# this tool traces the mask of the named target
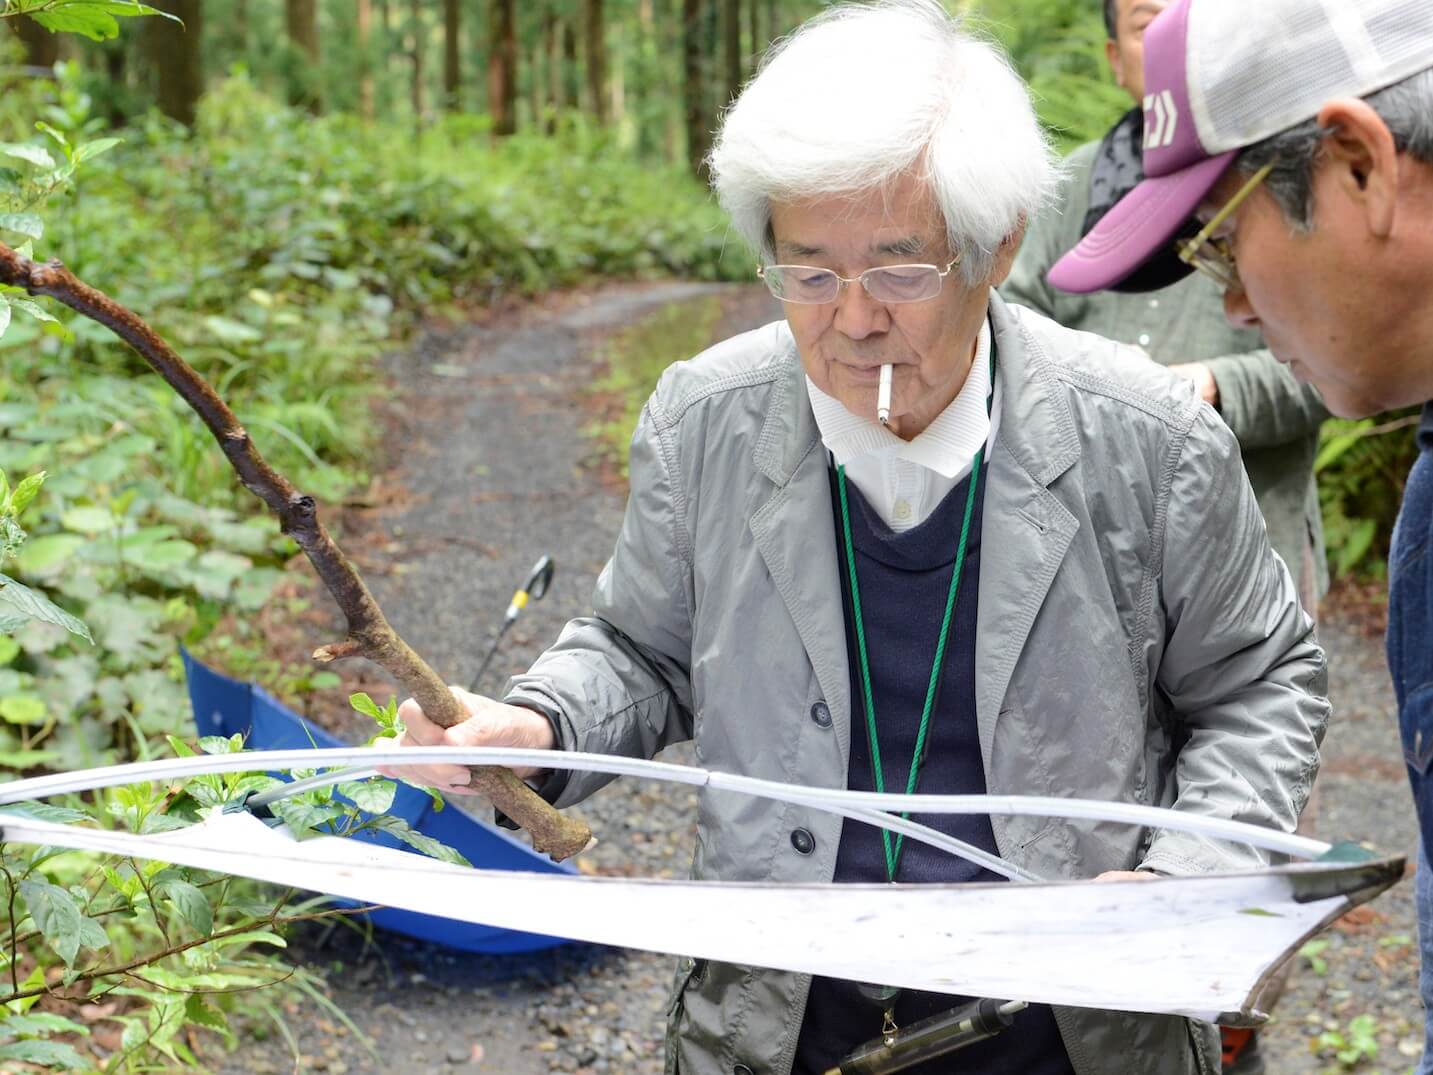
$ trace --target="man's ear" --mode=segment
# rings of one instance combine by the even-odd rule
[[[1023,215],[1013,230],[1002,241],[995,253],[993,270],[988,282],[990,287],[998,287],[1003,284],[1013,266],[1013,262],[1022,242],[1027,222]]]
[[[1339,98],[1326,103],[1317,116],[1318,124],[1327,131],[1320,150],[1333,171],[1331,180],[1339,192],[1360,208],[1371,234],[1384,239],[1392,234],[1398,201],[1400,161],[1392,134],[1382,119],[1365,101],[1354,98]]]
[[[1105,54],[1113,77],[1117,85],[1127,89],[1125,73],[1119,48],[1115,40],[1107,38],[1105,42]]]

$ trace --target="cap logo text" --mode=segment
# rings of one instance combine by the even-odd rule
[[[1167,147],[1172,143],[1178,123],[1178,111],[1171,91],[1166,89],[1157,94],[1147,95],[1143,101],[1145,116],[1145,134],[1143,146],[1145,150]]]

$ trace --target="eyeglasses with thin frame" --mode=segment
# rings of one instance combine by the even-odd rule
[[[1272,162],[1261,167],[1194,237],[1178,245],[1178,255],[1182,261],[1213,279],[1223,290],[1239,292],[1243,290],[1231,241],[1227,236],[1214,236],[1216,231],[1271,172],[1273,168]]]
[[[941,291],[944,279],[961,260],[958,255],[942,270],[938,265],[920,264],[881,266],[869,269],[852,278],[843,277],[829,269],[796,265],[778,265],[758,266],[757,273],[775,297],[785,302],[800,304],[825,304],[835,302],[845,286],[859,282],[873,300],[889,304],[917,302],[933,298]]]

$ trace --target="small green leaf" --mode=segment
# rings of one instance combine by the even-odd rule
[[[382,779],[373,779],[365,781],[350,781],[337,784],[338,793],[348,798],[360,809],[372,814],[384,814],[391,808],[397,789],[396,782]]]
[[[81,944],[81,920],[83,916],[76,900],[67,890],[43,881],[25,880],[20,882],[20,892],[36,925],[50,945],[68,966],[72,966]]]
[[[56,572],[73,556],[75,552],[86,544],[86,539],[76,534],[49,534],[29,540],[16,558],[21,572],[27,576],[40,576]]]
[[[186,742],[171,734],[164,736],[177,757],[191,757],[195,756],[195,752]]]
[[[188,1022],[223,1032],[228,1030],[227,1020],[223,1013],[208,1003],[202,995],[192,994],[185,1000],[185,1015]]]
[[[0,230],[14,232],[35,240],[42,238],[43,234],[43,221],[36,213],[0,213]]]
[[[67,824],[89,820],[89,815],[73,809],[42,802],[29,801],[6,804],[0,808],[0,814],[11,814],[20,817],[62,824]]]
[[[370,827],[389,834],[419,851],[433,858],[456,865],[465,866],[471,865],[467,859],[456,850],[427,835],[415,830],[405,821],[400,818],[386,815],[373,819]]]
[[[113,514],[109,509],[91,505],[85,505],[72,508],[64,512],[61,517],[61,524],[66,530],[91,535],[107,533],[115,528],[116,520]]]
[[[0,146],[0,154],[21,160],[47,170],[53,170],[56,166],[54,159],[47,150],[42,147],[23,144],[10,144]],[[30,16],[44,23],[37,14]]]
[[[181,918],[200,934],[206,936],[212,932],[213,926],[212,908],[207,898],[199,888],[185,881],[177,880],[168,880],[157,886],[157,891],[170,900]]]
[[[90,1066],[72,1046],[59,1042],[47,1040],[28,1039],[0,1044],[0,1060],[11,1060],[71,1071],[84,1070]]]
[[[333,804],[315,805],[292,799],[283,799],[270,804],[270,809],[281,817],[297,835],[301,837],[310,831],[315,830],[342,817],[344,812],[340,806]]]
[[[23,513],[32,502],[39,491],[46,477],[46,472],[41,471],[27,477],[18,484],[11,496],[10,505],[11,512],[17,516]]]
[[[33,1014],[11,1016],[0,1023],[0,1039],[29,1035],[57,1033],[74,1033],[86,1037],[90,1032],[86,1026],[57,1014],[37,1012]]]
[[[33,618],[60,626],[92,643],[93,639],[87,626],[77,618],[60,608],[42,594],[0,573],[0,601]]]
[[[111,137],[98,139],[83,143],[75,151],[74,158],[77,163],[93,159],[122,143],[124,139]]]
[[[47,715],[47,710],[43,700],[32,694],[19,693],[0,698],[0,719],[9,724],[33,726],[43,724]]]
[[[357,692],[350,695],[349,701],[352,708],[356,711],[370,717],[376,721],[382,721],[382,712],[370,696],[365,692]]]

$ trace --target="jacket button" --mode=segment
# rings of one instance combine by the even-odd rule
[[[754,1075],[753,1070],[744,1064],[737,1064],[732,1070],[732,1075]]]
[[[810,714],[811,719],[821,728],[830,728],[833,722],[831,712],[826,702],[818,701],[811,707]]]
[[[799,854],[808,855],[813,852],[815,844],[814,838],[810,832],[803,828],[797,828],[792,833],[790,838],[792,846]]]

